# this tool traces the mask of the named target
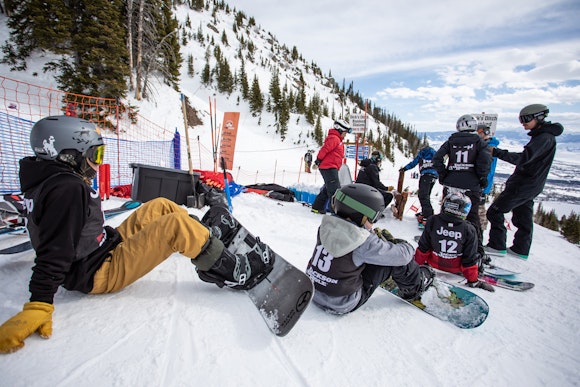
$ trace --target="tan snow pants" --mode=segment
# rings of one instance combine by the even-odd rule
[[[90,293],[94,294],[115,292],[129,285],[149,272],[172,254],[178,252],[192,259],[198,256],[209,237],[209,231],[203,224],[189,217],[187,210],[173,202],[164,198],[158,198],[145,203],[133,212],[117,229],[121,234],[123,241],[111,252],[112,256],[105,260],[94,276],[94,285]]]

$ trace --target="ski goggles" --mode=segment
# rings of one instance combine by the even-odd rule
[[[97,146],[93,146],[88,149],[85,153],[85,157],[93,163],[97,165],[101,165],[104,161],[105,145],[99,145]]]
[[[476,132],[481,133],[482,133],[486,136],[490,135],[491,131],[489,127],[487,127],[485,128],[480,129]]]
[[[370,223],[375,223],[381,215],[381,212],[376,211],[362,203],[352,198],[341,191],[336,191],[335,195],[333,196],[333,200],[339,201],[349,207],[367,217]]]
[[[523,115],[519,116],[519,120],[521,124],[529,123],[530,122],[535,119],[536,119],[541,116],[545,115],[545,113],[544,112],[540,112],[538,113]]]

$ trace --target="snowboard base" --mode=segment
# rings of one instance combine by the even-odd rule
[[[273,270],[253,288],[245,291],[258,310],[270,330],[277,336],[285,336],[295,325],[309,304],[314,292],[314,285],[308,276],[272,250],[268,246],[268,250],[274,260]],[[256,248],[258,239],[236,221],[239,226],[234,237],[226,247],[231,253],[246,253]]]
[[[453,285],[435,278],[433,283],[423,294],[420,299],[412,302],[402,300],[435,317],[443,321],[447,321],[459,328],[466,329],[476,328],[482,324],[486,319],[489,312],[489,308],[486,302],[479,296],[467,290]],[[380,287],[398,297],[398,287],[392,278],[382,283]]]

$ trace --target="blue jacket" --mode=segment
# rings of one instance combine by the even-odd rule
[[[497,162],[497,157],[493,157],[491,163],[490,170],[487,178],[488,184],[483,190],[482,193],[486,195],[490,193],[493,186],[493,181],[495,173]],[[493,137],[488,141],[488,146],[492,147],[496,147],[499,145],[499,141],[497,138]]]
[[[426,147],[421,149],[415,158],[402,169],[409,170],[419,164],[420,175],[429,174],[433,175],[438,178],[438,173],[433,167],[432,159],[436,152],[432,147]]]

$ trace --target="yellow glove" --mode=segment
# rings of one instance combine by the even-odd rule
[[[16,351],[24,346],[24,340],[36,331],[42,338],[49,338],[52,333],[52,314],[54,310],[54,305],[42,302],[29,302],[23,305],[23,311],[17,314],[0,326],[0,353],[8,353]]]

